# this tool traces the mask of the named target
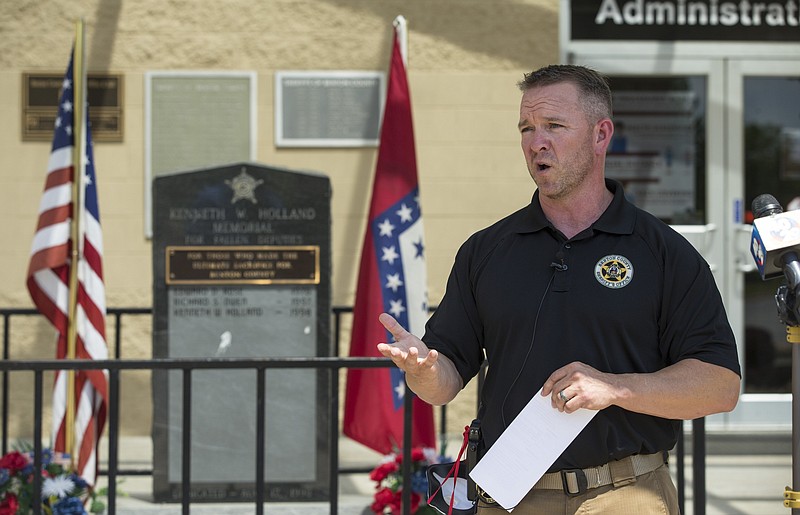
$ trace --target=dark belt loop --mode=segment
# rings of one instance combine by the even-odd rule
[[[586,492],[588,488],[588,480],[583,470],[579,469],[566,469],[560,471],[564,493],[570,496],[576,496]]]

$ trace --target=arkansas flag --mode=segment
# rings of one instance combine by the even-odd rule
[[[382,357],[376,347],[379,342],[392,342],[392,336],[377,320],[382,311],[390,314],[413,335],[422,336],[428,315],[425,251],[419,196],[410,100],[405,68],[400,49],[398,35],[395,31],[386,103],[381,132],[376,171],[358,278],[350,351],[350,357]],[[405,394],[414,395],[406,387],[403,371],[393,366],[389,368],[348,369],[343,430],[345,435],[385,455],[403,447],[403,402]],[[435,436],[432,406],[414,397],[412,446],[435,447]]]

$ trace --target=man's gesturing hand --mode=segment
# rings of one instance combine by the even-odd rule
[[[418,338],[404,329],[392,316],[384,313],[379,316],[379,320],[382,324],[394,337],[394,344],[381,343],[377,345],[377,349],[382,355],[391,359],[395,365],[404,371],[409,388],[417,394],[422,400],[435,405],[442,405],[452,401],[463,386],[463,382],[452,361],[444,355],[440,355],[436,350],[430,349]]]
[[[390,315],[384,313],[379,316],[379,320],[386,329],[394,336],[395,344],[379,343],[377,349],[382,355],[391,359],[400,369],[404,370],[406,374],[415,376],[428,371],[436,364],[439,354],[434,350],[429,350],[423,342],[405,329]]]

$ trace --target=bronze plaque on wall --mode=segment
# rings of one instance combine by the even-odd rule
[[[57,112],[60,91],[64,78],[63,74],[24,73],[22,79],[22,141],[52,141],[55,119]],[[123,142],[123,81],[121,75],[98,74],[89,74],[87,78],[87,90],[90,121],[93,141],[106,142]]]

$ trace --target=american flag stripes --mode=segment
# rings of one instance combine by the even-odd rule
[[[88,123],[88,105],[82,118],[85,149],[75,139],[73,58],[77,48],[73,52],[62,86],[44,192],[40,203],[38,224],[33,241],[27,277],[27,286],[35,306],[53,325],[57,333],[57,359],[67,358],[67,342],[70,323],[76,328],[75,359],[105,360],[108,356],[105,332],[106,303],[102,269],[102,241],[91,139]],[[97,469],[97,444],[105,424],[107,400],[107,371],[75,371],[74,388],[75,410],[73,453],[77,471],[89,484],[95,484]],[[54,451],[69,451],[65,436],[68,372],[57,373],[53,395],[53,421]],[[72,264],[72,240],[71,225],[73,217],[73,181],[77,178],[81,183],[83,201],[79,212],[77,296],[74,320],[69,320],[70,288],[70,268]],[[72,161],[76,147],[83,155],[81,170],[76,171]]]

